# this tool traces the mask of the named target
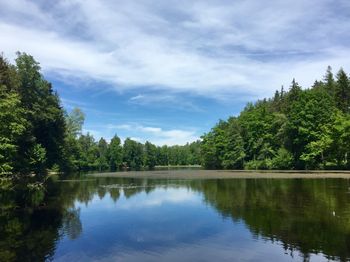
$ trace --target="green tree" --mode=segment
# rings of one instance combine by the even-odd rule
[[[79,150],[81,153],[81,157],[79,163],[79,169],[87,171],[90,170],[98,170],[98,162],[97,162],[99,154],[99,150],[94,138],[91,134],[87,133],[86,135],[82,135],[78,138],[78,142]]]
[[[0,173],[13,171],[14,167],[14,164],[18,158],[18,144],[20,139],[25,133],[26,128],[28,124],[25,118],[25,114],[23,109],[20,105],[20,100],[18,94],[12,91],[8,91],[6,86],[0,83],[0,123],[7,123],[0,125]]]
[[[348,113],[350,110],[350,83],[346,73],[345,73],[343,69],[340,69],[336,77],[337,78],[335,92],[335,97],[336,103],[338,108],[344,112]]]
[[[226,136],[225,131],[228,125],[226,121],[221,120],[210,132],[202,136],[201,151],[202,164],[205,168],[210,169],[218,169],[222,168],[222,162],[224,157],[226,144]]]
[[[120,139],[116,134],[111,140],[111,141],[108,148],[108,152],[109,168],[111,171],[115,171],[120,169],[122,167],[123,157],[123,149],[121,145],[121,141]]]
[[[69,135],[75,138],[82,134],[82,127],[84,123],[85,119],[85,114],[79,108],[75,108],[68,114],[66,114],[66,119],[65,117],[67,130],[68,135]]]
[[[331,66],[328,66],[327,69],[326,73],[324,77],[325,86],[326,90],[332,98],[333,97],[335,96],[335,87],[336,83],[333,75]]]
[[[26,118],[31,124],[28,136],[24,141],[24,145],[21,152],[25,152],[26,149],[41,148],[46,151],[46,155],[45,166],[49,168],[56,164],[61,164],[65,132],[65,122],[63,109],[62,109],[58,95],[53,90],[51,84],[44,79],[40,73],[40,68],[39,63],[35,61],[33,57],[24,53],[17,53],[16,66],[18,76],[20,82],[19,87],[19,91],[21,99],[21,103],[25,110],[26,114]]]
[[[74,108],[70,113],[66,113],[65,116],[66,128],[66,132],[63,151],[65,161],[63,163],[63,170],[67,172],[77,170],[79,170],[81,165],[82,152],[77,139],[82,133],[82,127],[84,123],[85,117],[84,113],[78,108]]]
[[[157,162],[156,155],[157,157],[156,153],[157,151],[156,146],[151,143],[147,141],[146,140],[145,147],[145,158],[144,162],[145,166],[149,168],[149,169],[153,169],[155,166]]]
[[[166,166],[170,165],[169,164],[169,149],[167,145],[165,145],[161,147],[157,147],[156,157],[157,161],[157,165]]]
[[[293,155],[286,149],[282,147],[283,148],[279,148],[277,152],[273,158],[271,160],[268,165],[269,169],[284,170],[288,170],[293,168]]]
[[[222,164],[224,168],[229,169],[239,169],[243,168],[244,164],[244,159],[246,155],[244,149],[244,143],[243,139],[241,135],[241,128],[237,119],[238,118],[230,118],[228,121],[228,127],[226,132],[227,140],[224,152],[223,158],[223,162]]]
[[[331,134],[331,138],[330,138],[333,142],[331,148],[332,156],[330,165],[337,168],[346,169],[350,169],[350,115],[348,114],[345,115],[341,113],[337,113],[334,119],[334,122],[331,127],[332,129]]]
[[[186,164],[193,165],[199,165],[200,163],[200,143],[202,143],[198,140],[196,141],[186,145],[189,149],[189,156],[188,156]]]
[[[133,140],[129,138],[128,138],[124,141],[123,152],[123,160],[129,168],[139,170],[143,165],[143,145],[140,143]]]
[[[101,137],[98,143],[98,157],[97,161],[98,163],[98,167],[99,171],[107,170],[109,168],[108,161],[108,145],[105,139]]]
[[[288,149],[292,152],[296,168],[315,168],[313,158],[307,157],[305,154],[302,158],[303,153],[316,148],[317,147],[310,144],[320,139],[320,134],[323,133],[323,127],[332,121],[332,116],[329,112],[336,112],[336,108],[332,99],[327,92],[321,90],[316,89],[304,91],[301,95],[300,99],[294,102],[291,107],[288,117],[287,135],[288,139]],[[311,159],[311,162],[307,161]]]

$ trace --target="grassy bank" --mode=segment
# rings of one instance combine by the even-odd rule
[[[137,178],[151,178],[158,179],[156,178],[167,179],[236,179],[249,178],[253,179],[266,178],[287,179],[300,178],[318,178],[322,179],[329,178],[337,178],[350,179],[350,171],[322,171],[324,170],[316,171],[251,171],[235,170],[158,170],[154,171],[140,171],[118,172],[97,173],[91,174],[88,176],[99,177],[114,177]]]

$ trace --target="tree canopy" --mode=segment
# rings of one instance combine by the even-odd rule
[[[317,80],[312,87],[303,90],[293,78],[289,91],[276,91],[273,98],[260,100],[253,104],[249,103],[237,117],[232,117],[225,121],[221,120],[211,131],[202,136],[201,151],[201,162],[206,168],[213,169],[221,168],[232,169],[348,169],[350,165],[349,129],[350,81],[343,69],[339,70],[334,80],[332,70],[329,66],[322,82]]]
[[[2,181],[6,181],[9,174],[17,174],[12,179],[16,178],[38,180],[42,180],[45,176],[46,170],[62,164],[65,161],[63,151],[66,126],[65,123],[64,112],[60,104],[58,96],[53,90],[51,84],[44,79],[40,72],[40,68],[39,63],[35,61],[33,57],[24,53],[17,53],[16,65],[12,65],[2,56],[0,56],[0,119],[1,123],[0,132],[0,169]],[[29,174],[35,174],[34,178]]]
[[[294,78],[288,91],[283,88],[275,93],[272,98],[260,100],[255,103],[249,103],[238,116],[222,120],[198,141],[181,146],[157,146],[148,141],[144,144],[127,137],[123,142],[116,134],[110,141],[103,138],[97,139],[90,134],[81,132],[86,117],[78,107],[67,113],[63,108],[58,95],[41,73],[39,63],[30,55],[18,52],[15,64],[10,64],[4,57],[0,56],[0,179],[2,187],[11,187],[12,182],[17,180],[41,182],[46,179],[48,171],[112,171],[134,169],[152,169],[156,166],[201,165],[209,169],[350,169],[350,79],[342,68],[334,77],[331,67],[328,67],[322,81],[315,81],[312,87],[303,90]]]

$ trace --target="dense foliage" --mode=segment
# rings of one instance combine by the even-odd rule
[[[182,146],[157,146],[147,141],[145,144],[133,140],[128,137],[122,144],[121,140],[116,134],[109,143],[102,137],[99,141],[95,141],[94,137],[88,133],[84,134],[80,133],[84,122],[84,114],[80,109],[76,108],[66,116],[67,136],[67,154],[69,157],[70,169],[82,171],[109,171],[126,170],[152,169],[156,166],[163,166],[196,165],[200,165],[200,153],[199,155],[200,142],[198,141]]]
[[[82,134],[82,127],[85,117],[82,111],[78,107],[68,114],[63,110],[58,95],[54,92],[51,84],[41,75],[39,63],[35,61],[33,57],[25,53],[18,53],[15,65],[10,64],[4,57],[0,55],[0,184],[1,188],[10,188],[20,182],[25,185],[40,185],[47,177],[48,171],[84,171],[97,170],[102,171],[111,170],[153,168],[157,165],[180,165],[199,164],[199,141],[184,146],[158,147],[148,142],[142,144],[127,138],[122,146],[120,137],[114,136],[109,143],[102,137],[98,142],[89,134]]]
[[[184,145],[185,146],[165,146],[159,147],[147,141],[145,144],[135,141],[129,138],[125,139],[123,145],[120,138],[116,135],[111,139],[110,143],[107,143],[105,139],[101,138],[99,141],[95,141],[93,136],[88,133],[86,134],[80,135],[78,139],[74,140],[74,152],[72,155],[72,163],[74,163],[74,170],[85,171],[108,171],[129,170],[152,169],[156,166],[200,165],[199,150],[199,141]]]
[[[64,156],[65,120],[58,96],[53,90],[51,84],[44,79],[40,72],[40,66],[32,57],[24,53],[18,53],[15,66],[10,64],[0,55],[0,163],[1,186],[10,186],[12,180],[31,181],[41,181],[45,179],[46,170],[61,165],[65,161]]]
[[[41,75],[39,63],[31,56],[24,53],[18,53],[15,65],[10,64],[4,57],[0,56],[0,172],[1,187],[11,187],[13,181],[41,182],[46,179],[48,170],[63,171],[110,171],[147,168],[151,169],[156,166],[183,165],[195,165],[200,164],[209,169],[350,169],[350,82],[346,73],[341,68],[334,78],[329,66],[323,81],[316,81],[312,87],[304,90],[293,80],[289,91],[276,91],[274,98],[261,100],[254,104],[249,103],[239,116],[230,118],[226,121],[221,121],[208,133],[202,137],[202,142],[197,141],[183,146],[156,146],[149,142],[143,144],[128,138],[124,142],[116,135],[108,142],[103,138],[97,141],[89,134],[82,134],[82,127],[85,117],[82,111],[76,108],[68,114],[62,109],[59,98],[48,81]]]
[[[274,98],[259,101],[254,104],[249,103],[239,116],[230,118],[226,121],[221,121],[208,133],[202,137],[201,149],[202,161],[203,166],[209,169],[335,169],[350,169],[350,82],[346,73],[341,68],[335,78],[329,66],[323,81],[316,81],[311,88],[303,90],[294,79],[289,91],[276,91]]]

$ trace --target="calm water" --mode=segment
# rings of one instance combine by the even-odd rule
[[[0,221],[0,261],[41,261],[45,260],[64,261],[309,261],[350,261],[350,181],[342,179],[292,179],[288,180],[270,179],[186,180],[159,180],[106,178],[102,179],[85,178],[77,181],[64,181],[51,183],[47,190],[49,194],[40,207],[21,209],[15,212],[6,207],[14,206],[13,196],[2,196],[2,205]],[[27,196],[17,196],[16,202],[22,200]]]

